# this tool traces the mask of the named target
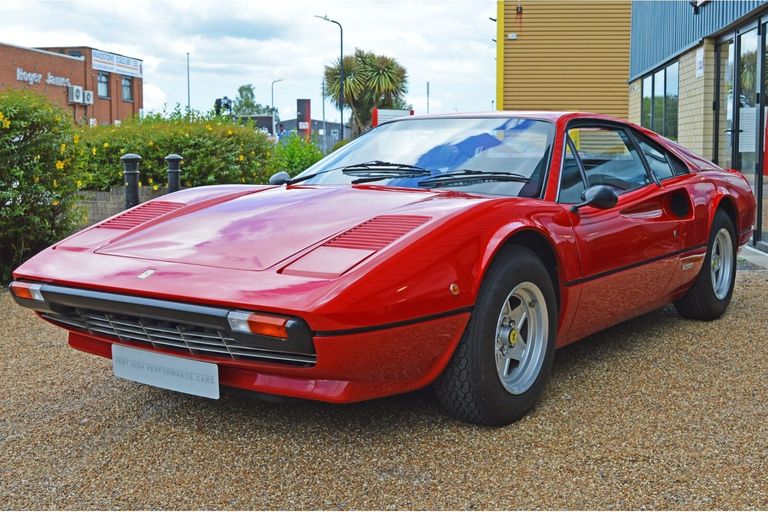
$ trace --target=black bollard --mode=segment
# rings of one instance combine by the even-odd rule
[[[165,159],[167,166],[167,193],[177,192],[180,188],[180,165],[183,157],[177,154],[169,154]]]
[[[125,205],[126,209],[134,207],[140,203],[139,196],[139,164],[142,158],[136,154],[131,153],[123,155],[120,159],[124,168],[125,198]]]

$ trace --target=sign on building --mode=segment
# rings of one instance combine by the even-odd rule
[[[97,70],[135,77],[142,78],[143,74],[142,61],[137,59],[93,49],[92,52],[92,67]]]

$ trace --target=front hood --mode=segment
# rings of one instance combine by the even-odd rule
[[[290,186],[268,189],[234,198],[203,209],[179,209],[165,221],[144,227],[140,226],[95,251],[101,254],[160,261],[255,271],[267,269],[312,246],[374,217],[412,204],[431,199],[437,193],[420,190],[401,190],[348,187],[319,187]]]

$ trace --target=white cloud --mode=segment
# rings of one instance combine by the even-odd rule
[[[144,96],[144,110],[148,112],[151,111],[162,111],[164,107],[168,102],[167,96],[163,90],[155,84],[144,82],[143,92]]]
[[[314,18],[313,14],[327,15],[343,23],[345,53],[351,53],[357,47],[396,58],[408,70],[410,89],[408,97],[418,113],[426,112],[425,83],[431,83],[430,112],[443,112],[488,110],[495,95],[495,24],[487,19],[495,14],[495,0],[396,0],[322,1],[261,2],[228,0],[217,2],[177,0],[149,1],[85,0],[81,1],[5,0],[0,4],[0,19],[5,20],[0,42],[26,46],[88,45],[145,60],[145,110],[162,109],[162,103],[186,105],[186,52],[190,52],[192,107],[208,111],[218,96],[235,97],[238,85],[253,83],[259,103],[270,104],[270,83],[279,77],[286,80],[275,86],[275,102],[285,119],[295,116],[296,98],[311,98],[314,117],[321,116],[320,85],[324,66],[339,57],[339,31],[336,25]],[[327,120],[338,120],[338,111],[328,102],[326,110]]]

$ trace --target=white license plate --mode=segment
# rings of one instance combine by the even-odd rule
[[[216,364],[203,362],[142,350],[127,347],[112,343],[112,351],[113,373],[117,377],[161,388],[209,398],[219,399],[219,391],[218,368]]]

